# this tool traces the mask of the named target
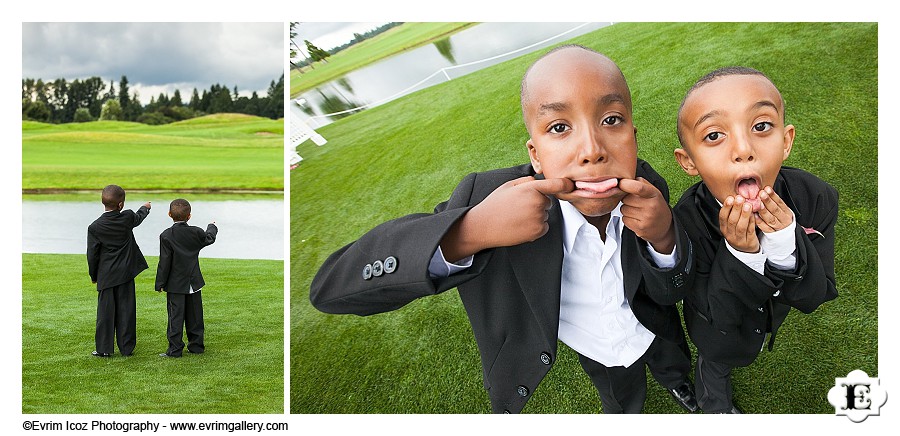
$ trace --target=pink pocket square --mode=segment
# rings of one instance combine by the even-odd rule
[[[801,226],[807,235],[816,234],[824,238],[824,235],[820,232],[818,231],[813,228],[809,228]]]

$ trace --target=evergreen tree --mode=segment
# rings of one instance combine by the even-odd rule
[[[169,103],[169,106],[176,106],[178,107],[183,106],[181,95],[179,90],[177,89],[176,89],[172,98]]]
[[[328,52],[316,46],[307,40],[303,40],[306,45],[310,58],[312,62],[320,61],[326,61],[324,60],[331,55]]]
[[[122,75],[120,80],[119,89],[119,97],[118,101],[125,117],[127,118],[129,114],[130,94],[129,95],[128,81],[126,76]]]
[[[192,94],[189,104],[189,108],[195,111],[199,111],[200,109],[200,97],[198,92],[196,88],[194,88]]]

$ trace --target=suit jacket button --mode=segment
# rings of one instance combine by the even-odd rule
[[[529,391],[527,387],[521,385],[517,387],[517,392],[519,396],[523,397],[527,397],[529,393]]]
[[[763,333],[761,329],[758,328],[754,329],[754,331],[756,334],[761,334]]]
[[[385,273],[389,274],[393,273],[396,269],[397,265],[397,261],[395,257],[391,256],[390,256],[385,259],[383,264],[384,270]]]
[[[793,279],[796,281],[801,281],[803,278],[803,276],[801,275],[799,275]]]
[[[543,364],[548,365],[550,364],[552,360],[550,354],[545,352],[541,352],[540,359]]]
[[[368,280],[372,278],[373,272],[373,268],[371,264],[366,264],[363,270],[363,271],[362,275],[364,280]]]
[[[777,290],[773,293],[773,297],[777,297],[781,294],[781,290]]]
[[[378,277],[382,275],[384,271],[382,261],[378,260],[372,263],[372,272],[373,276]]]

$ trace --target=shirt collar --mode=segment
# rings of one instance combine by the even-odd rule
[[[571,252],[573,248],[578,234],[583,225],[591,225],[581,213],[570,203],[561,199],[559,202],[562,214],[563,222],[563,240],[566,252]],[[609,236],[612,232],[608,231],[612,228],[617,233],[621,231],[622,224],[621,201],[610,214],[610,220],[607,226],[607,235]]]

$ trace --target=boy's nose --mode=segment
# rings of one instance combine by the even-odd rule
[[[585,133],[581,139],[581,156],[580,156],[582,164],[587,164],[601,162],[605,160],[606,156],[605,148],[602,144],[599,133],[594,129],[586,129]]]
[[[734,135],[733,138],[733,147],[732,145],[733,160],[738,163],[745,162],[750,162],[755,159],[752,145],[749,139],[746,135]]]

